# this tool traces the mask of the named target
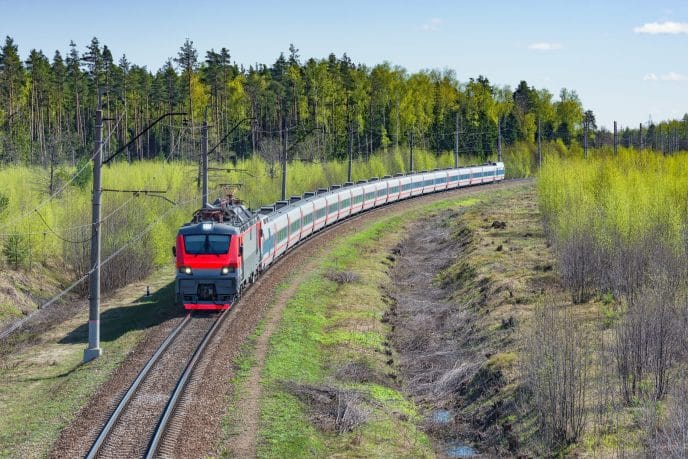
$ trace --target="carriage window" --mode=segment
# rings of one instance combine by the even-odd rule
[[[185,249],[188,254],[223,254],[227,253],[229,249],[230,239],[230,235],[186,235],[184,238]]]

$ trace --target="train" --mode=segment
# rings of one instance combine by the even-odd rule
[[[187,310],[227,310],[240,298],[243,291],[284,254],[312,235],[340,221],[368,210],[402,200],[458,188],[504,181],[505,169],[503,161],[474,166],[401,174],[335,185],[262,207],[256,212],[251,211],[231,195],[207,205],[195,212],[191,220],[179,229],[173,251],[176,266],[175,293],[177,301]]]

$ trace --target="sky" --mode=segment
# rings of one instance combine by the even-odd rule
[[[561,88],[576,90],[586,108],[594,111],[598,126],[611,127],[615,119],[622,126],[682,117],[688,110],[688,0],[509,1],[503,0],[347,1],[237,1],[121,0],[108,2],[11,0],[0,0],[0,35],[13,37],[23,59],[35,47],[51,58],[57,48],[65,55],[72,40],[82,52],[94,36],[110,48],[117,61],[125,53],[129,61],[155,71],[176,54],[187,37],[192,40],[202,59],[207,50],[227,47],[237,65],[272,64],[293,42],[303,60],[347,53],[353,62],[372,66],[387,61],[413,72],[425,69],[453,69],[461,82],[484,74],[494,85],[516,87],[522,79],[535,88],[547,88],[557,97]]]

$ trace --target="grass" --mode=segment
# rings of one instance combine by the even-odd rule
[[[344,239],[318,262],[318,267],[303,280],[293,297],[289,299],[278,328],[270,339],[268,353],[261,377],[263,391],[260,406],[259,457],[316,457],[326,455],[378,457],[429,457],[433,455],[429,440],[417,426],[420,420],[418,408],[402,394],[391,376],[395,372],[387,363],[390,350],[387,338],[390,329],[381,320],[387,307],[380,287],[388,282],[386,257],[392,247],[402,239],[409,222],[437,209],[472,205],[479,202],[479,198],[453,200],[431,205],[429,210],[416,210],[384,219]],[[333,385],[362,394],[370,419],[350,432],[337,434],[320,430],[313,421],[311,409],[285,388],[284,381],[318,385]],[[236,400],[242,392],[249,368],[255,363],[252,351],[258,331],[242,351],[238,366],[239,370],[233,380]],[[337,376],[339,370],[351,361],[365,366],[375,377],[375,381],[353,382]],[[327,273],[350,270],[359,276],[356,281],[340,285],[328,279]],[[225,435],[232,436],[232,402],[225,421]]]
[[[8,302],[2,302],[0,305],[0,323],[9,319],[18,317],[22,315],[22,310],[12,303]]]
[[[82,313],[54,329],[50,329],[40,336],[36,345],[27,345],[14,353],[4,356],[0,372],[0,457],[41,457],[46,455],[59,433],[74,417],[81,407],[127,356],[143,336],[146,328],[157,323],[173,314],[169,309],[172,293],[169,272],[159,272],[150,281],[150,287],[159,291],[148,298],[135,297],[146,290],[144,284],[135,285],[105,302],[102,315],[102,340],[103,356],[87,365],[81,363],[83,351],[86,346],[86,314]]]
[[[126,355],[126,350],[135,344],[136,336],[132,334],[122,338],[114,345],[106,347],[106,355],[91,366],[81,366],[81,355],[84,346],[72,346],[68,349],[63,349],[40,353],[31,357],[25,356],[22,364],[15,361],[9,362],[10,368],[0,371],[0,407],[3,414],[0,418],[0,457],[26,457],[45,456],[50,446],[59,433],[88,398],[107,378]]]

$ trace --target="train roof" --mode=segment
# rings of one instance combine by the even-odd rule
[[[226,199],[218,199],[212,204],[206,204],[206,206],[196,211],[193,216],[192,221],[183,227],[189,227],[207,222],[229,227],[235,227],[243,230],[258,219],[258,216],[249,210],[237,200],[230,198]]]
[[[335,194],[350,186],[371,184],[383,180],[390,180],[430,173],[447,171],[457,169],[457,168],[452,167],[441,170],[435,169],[432,171],[421,171],[406,173],[396,173],[393,177],[387,176],[382,178],[374,177],[367,180],[359,180],[354,183],[350,182],[346,182],[341,185],[332,185],[328,188],[319,188],[317,191],[304,194],[303,198],[299,200],[292,199],[287,201],[278,201],[272,205],[262,207],[260,211],[261,218],[265,221],[270,220],[288,212],[295,208],[294,203],[300,204],[305,201],[306,202],[325,197],[327,195]],[[480,164],[461,166],[458,169],[465,169],[484,166],[504,166],[504,162],[488,162]]]
[[[179,229],[179,234],[183,235],[187,235],[191,234],[195,235],[200,234],[217,234],[232,235],[239,234],[240,230],[239,228],[224,223],[220,223],[213,221],[203,221],[205,222],[193,223],[189,223]]]

